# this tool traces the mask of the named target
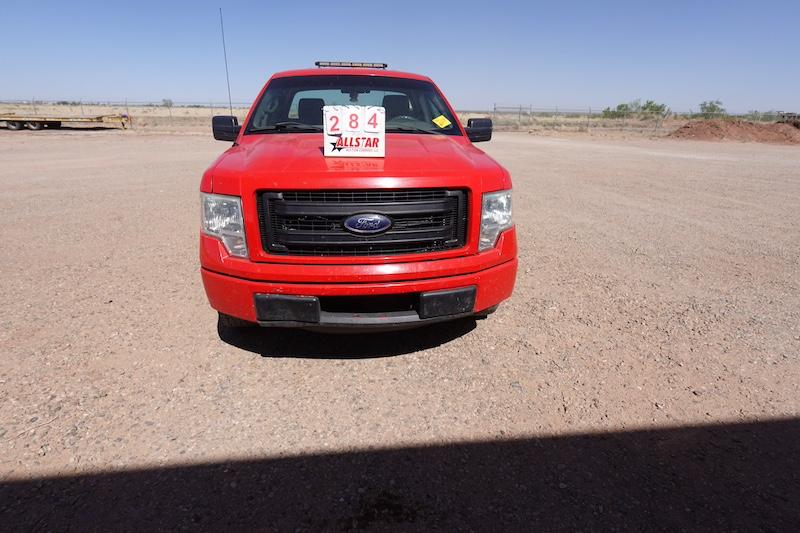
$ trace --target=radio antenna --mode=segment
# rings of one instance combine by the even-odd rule
[[[222,40],[224,59],[225,63],[226,77],[227,86],[229,101],[229,105],[230,115],[233,116],[231,95],[229,75],[227,57],[225,38],[224,31],[224,27],[222,9],[220,6],[219,11]]]

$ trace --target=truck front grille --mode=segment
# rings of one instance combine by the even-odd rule
[[[257,198],[263,249],[269,254],[311,256],[361,256],[411,254],[450,250],[464,246],[466,242],[467,214],[467,192],[463,190],[417,189],[390,191],[379,190],[367,191],[309,191],[259,192]],[[393,224],[387,231],[373,235],[356,235],[345,229],[344,222],[350,216],[364,213],[377,213],[390,218]]]

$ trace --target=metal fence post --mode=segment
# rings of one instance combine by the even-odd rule
[[[521,123],[522,107],[520,104],[518,114],[518,131],[520,131],[522,130]]]

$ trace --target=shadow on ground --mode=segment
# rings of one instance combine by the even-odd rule
[[[472,318],[434,324],[416,329],[392,332],[370,333],[329,334],[296,329],[262,328],[229,328],[218,322],[218,333],[221,340],[235,347],[268,357],[301,357],[327,359],[350,359],[383,357],[406,354],[442,345],[468,333],[476,328],[476,320]]]
[[[471,443],[230,462],[2,483],[0,487],[0,521],[5,529],[84,530],[163,530],[186,529],[242,530],[337,530],[360,529],[573,531],[578,530],[747,530],[798,531],[800,518],[800,418],[767,422]]]

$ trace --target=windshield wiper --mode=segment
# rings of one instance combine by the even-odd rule
[[[418,127],[405,125],[401,126],[388,126],[387,124],[386,131],[391,133],[392,131],[399,132],[411,132],[415,133],[436,134],[443,134],[437,131],[424,129]]]
[[[279,122],[272,125],[250,129],[249,132],[253,133],[264,132],[287,131],[322,131],[322,126],[315,125],[311,125],[293,121],[286,121],[284,122]]]
[[[318,132],[323,130],[322,126],[306,124],[293,121],[285,121],[258,128],[253,128],[248,131],[251,133],[271,132],[292,131],[309,131]],[[430,130],[408,125],[386,126],[386,132],[405,132],[429,134],[443,134],[442,132]]]

